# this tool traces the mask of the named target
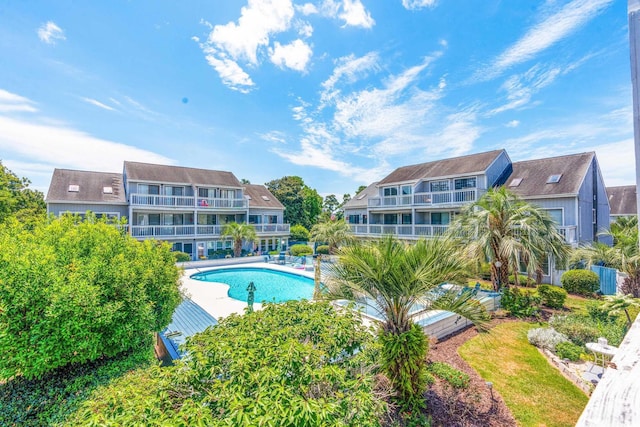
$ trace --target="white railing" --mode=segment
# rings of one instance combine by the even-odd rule
[[[373,197],[368,200],[368,207],[387,207],[410,206],[415,205],[422,206],[443,205],[447,204],[454,205],[467,203],[477,201],[479,197],[483,194],[485,190],[477,189],[469,189],[440,192],[417,193],[413,195]]]
[[[421,237],[426,237],[441,236],[445,234],[448,229],[449,225],[415,225],[415,235]]]
[[[366,225],[350,224],[351,232],[357,235],[367,235],[378,236],[391,234],[392,235],[403,237],[414,237],[412,238],[441,236],[448,230],[448,225],[396,225],[374,224]]]
[[[222,226],[218,225],[198,225],[196,229],[198,235],[205,236],[221,236]]]
[[[160,237],[183,236],[192,236],[196,233],[193,225],[178,225],[174,226],[166,225],[155,225],[153,226],[131,226],[131,235],[134,237]]]
[[[290,228],[290,224],[252,224],[258,234],[263,233],[275,233],[273,232],[282,233],[289,233]]]
[[[193,207],[195,204],[195,198],[190,196],[173,196],[161,195],[139,194],[131,194],[131,205],[146,206],[177,207]]]
[[[575,226],[559,226],[557,227],[559,232],[564,238],[567,243],[576,243],[578,242],[577,235],[577,226],[573,225]]]
[[[215,198],[198,198],[198,209],[211,209],[248,208],[248,201],[245,199],[237,199]]]

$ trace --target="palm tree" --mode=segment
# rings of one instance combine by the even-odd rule
[[[333,254],[340,245],[354,241],[349,224],[348,225],[344,219],[339,220],[331,220],[319,223],[313,226],[311,230],[311,239],[315,242],[325,242],[329,247],[329,252]]]
[[[601,307],[608,312],[610,316],[616,316],[622,312],[624,312],[626,316],[627,324],[627,328],[630,328],[632,324],[632,320],[628,312],[628,308],[633,307],[640,307],[640,301],[632,297],[632,295],[616,294],[617,295],[604,296],[605,302]]]
[[[507,284],[510,269],[515,276],[516,284],[521,261],[525,264],[529,274],[539,273],[545,259],[550,255],[561,265],[568,258],[569,248],[564,239],[557,229],[557,225],[546,211],[521,199],[504,187],[490,189],[476,202],[466,207],[456,221],[450,228],[450,232],[462,240],[471,256],[481,262],[490,261],[492,282],[497,291],[498,283]],[[497,261],[504,267],[499,268],[495,265]]]
[[[231,237],[234,243],[234,257],[240,257],[242,252],[242,247],[243,241],[249,241],[254,242],[257,237],[255,229],[252,225],[245,223],[240,223],[232,222],[225,225],[222,230],[221,235]]]
[[[428,342],[421,328],[413,322],[410,312],[422,305],[426,308],[450,310],[481,326],[488,318],[486,311],[479,302],[471,298],[472,293],[464,293],[460,298],[451,293],[440,293],[438,285],[445,282],[462,283],[467,276],[468,262],[460,253],[457,244],[450,239],[438,238],[420,241],[412,245],[397,240],[390,236],[381,240],[346,246],[338,252],[338,262],[331,266],[325,285],[325,298],[336,300],[349,300],[365,306],[379,314],[378,337],[382,344],[382,367],[392,383],[402,406],[407,409],[414,410],[424,407],[426,356]]]

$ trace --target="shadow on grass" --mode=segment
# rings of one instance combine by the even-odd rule
[[[84,364],[76,364],[58,369],[38,379],[27,380],[21,377],[14,378],[0,384],[0,426],[47,426],[63,423],[91,394],[97,387],[105,385],[134,369],[141,369],[157,364],[152,347],[139,350],[131,351],[114,358],[98,360]]]

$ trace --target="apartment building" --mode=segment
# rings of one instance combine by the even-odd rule
[[[122,174],[60,169],[55,169],[46,199],[48,212],[58,215],[66,213],[81,214],[90,211],[99,216],[127,219],[129,234],[138,239],[156,239],[170,242],[174,250],[189,253],[193,259],[212,258],[219,256],[232,248],[232,240],[221,235],[224,225],[232,222],[253,224],[259,240],[255,243],[248,243],[244,249],[249,252],[274,250],[287,245],[289,234],[289,224],[283,224],[284,207],[264,186],[243,184],[230,172],[125,161]]]

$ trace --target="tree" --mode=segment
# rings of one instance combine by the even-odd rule
[[[326,298],[336,300],[347,299],[369,307],[382,319],[378,326],[378,337],[382,345],[381,362],[402,406],[408,410],[421,409],[424,405],[426,357],[428,342],[421,328],[412,321],[411,311],[421,306],[452,311],[481,326],[488,318],[485,308],[468,291],[456,297],[455,292],[440,292],[439,283],[461,283],[465,281],[469,267],[467,259],[461,255],[458,247],[453,240],[438,238],[419,241],[413,245],[399,241],[390,236],[382,240],[347,246],[339,251],[338,262],[332,265],[326,279]]]
[[[269,190],[285,207],[284,218],[285,222],[295,225],[302,225],[309,230],[316,223],[322,208],[322,197],[314,190],[305,185],[303,179],[297,176],[285,176],[285,177],[267,182],[265,185]]]
[[[251,184],[250,180],[243,178],[241,180],[241,184],[246,185]]]
[[[365,185],[360,185],[356,191],[355,193],[356,195],[365,190],[368,187]]]
[[[249,224],[232,222],[225,225],[222,230],[221,235],[229,237],[234,241],[234,257],[240,257],[242,253],[242,246],[244,241],[255,242],[257,235],[254,227]]]
[[[174,310],[181,300],[178,284],[179,272],[168,244],[149,240],[140,242],[126,234],[121,223],[108,223],[89,214],[84,222],[77,215],[50,219],[36,225],[33,230],[27,230],[13,218],[0,225],[0,346],[4,350],[0,361],[0,379],[18,375],[33,379],[59,367],[117,355],[131,349],[151,345],[152,333],[163,329],[170,321]]]
[[[310,239],[310,232],[304,226],[300,225],[294,225],[290,227],[290,239],[293,241],[308,242]]]
[[[329,220],[339,207],[339,203],[335,195],[331,194],[332,195],[329,195],[324,198],[323,207],[323,214],[325,214],[325,218],[329,218]]]
[[[38,222],[44,220],[46,212],[46,206],[42,192],[35,190],[29,189],[30,181],[26,178],[20,178],[13,173],[0,162],[0,223],[4,222],[9,216],[16,216],[21,222],[28,223],[33,226],[32,222]]]
[[[72,417],[70,425],[177,425],[238,426],[319,426],[369,427],[380,426],[385,407],[374,391],[374,378],[370,365],[374,356],[373,338],[355,310],[337,310],[326,302],[290,301],[282,304],[265,304],[262,310],[240,316],[234,314],[222,319],[220,323],[188,339],[185,348],[190,356],[167,368],[154,367],[141,373],[125,376],[108,387],[100,388]]]
[[[640,301],[637,300],[630,295],[618,294],[614,295],[604,296],[605,301],[602,305],[602,309],[608,312],[610,316],[616,316],[623,312],[624,312],[626,316],[627,326],[629,329],[632,325],[632,320],[628,311],[629,308],[634,307],[640,307]]]
[[[340,245],[351,242],[354,239],[349,225],[343,220],[336,220],[332,221],[330,220],[316,224],[311,230],[311,237],[314,242],[321,243],[326,243],[329,247],[330,253],[334,253]]]
[[[525,265],[529,274],[539,273],[544,262],[550,255],[560,264],[564,263],[569,253],[569,248],[558,230],[557,225],[546,211],[539,207],[524,201],[504,187],[495,189],[489,189],[478,201],[467,206],[455,222],[449,229],[451,234],[459,237],[470,255],[481,263],[489,260],[491,267],[491,275],[494,288],[498,290],[498,285],[508,285],[509,271],[513,273],[517,284],[521,261]],[[500,269],[495,265],[498,260],[501,264]]]

